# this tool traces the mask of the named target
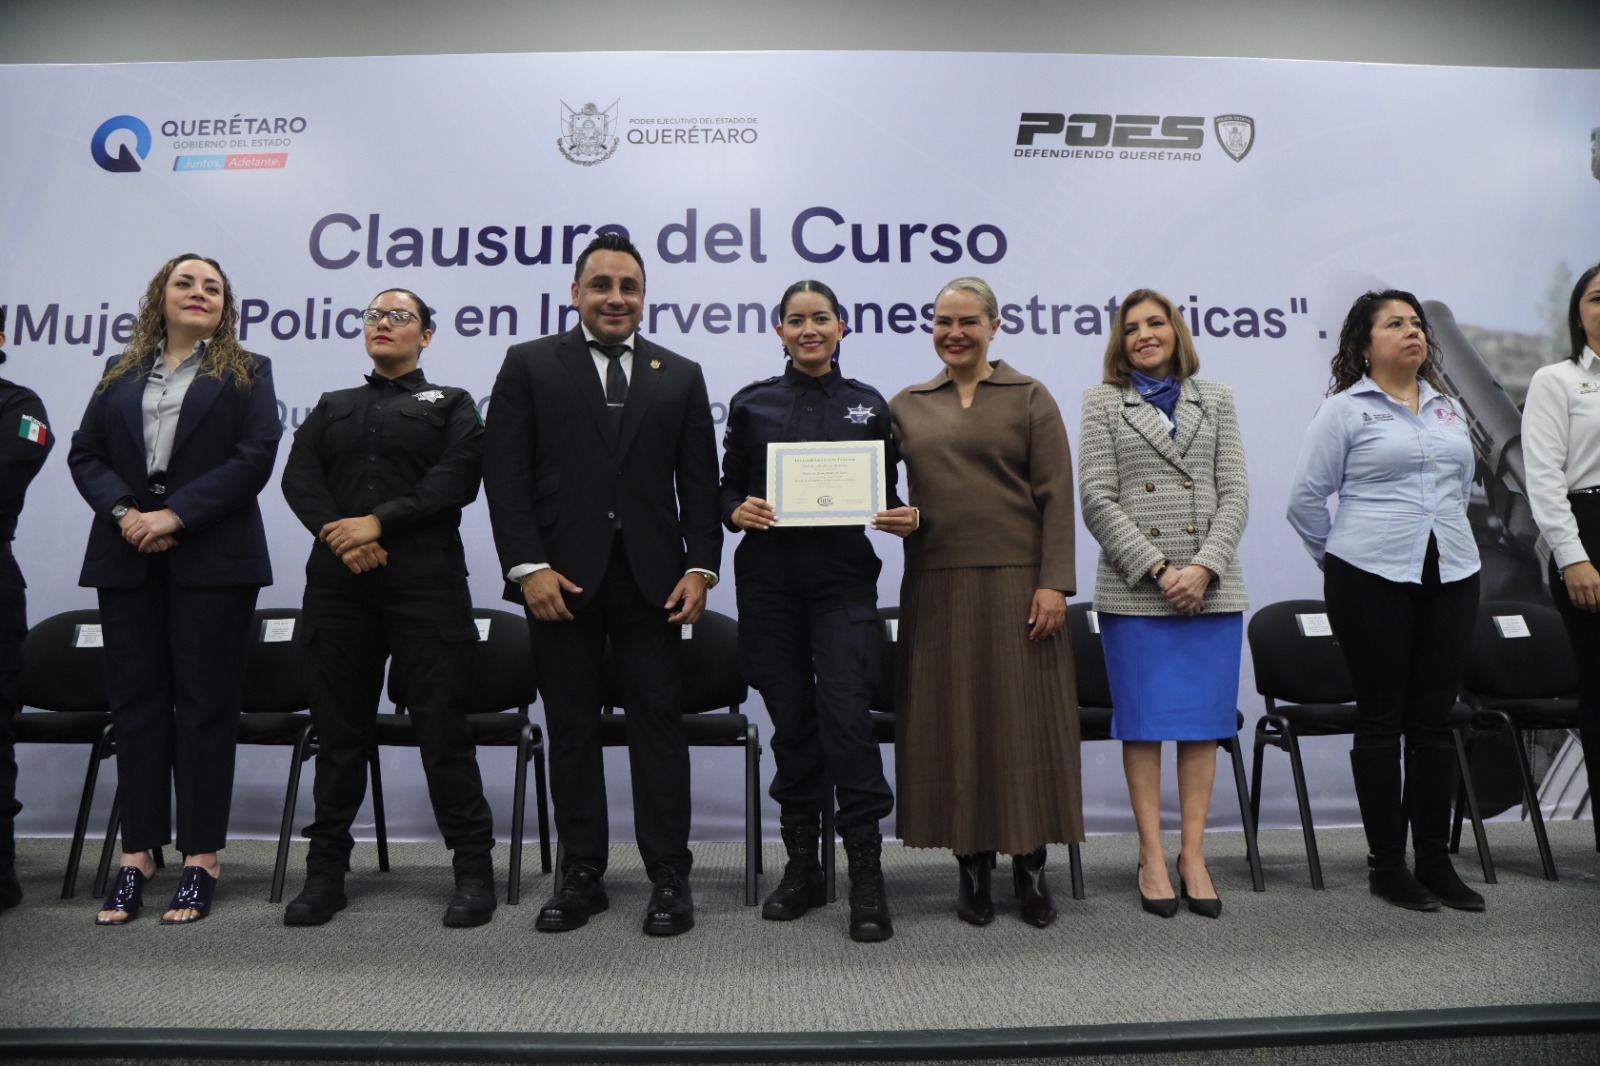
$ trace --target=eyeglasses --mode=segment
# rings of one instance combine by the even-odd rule
[[[362,317],[367,324],[376,325],[381,323],[387,318],[390,323],[396,326],[403,326],[419,317],[416,313],[402,309],[385,310],[370,308],[362,311]]]

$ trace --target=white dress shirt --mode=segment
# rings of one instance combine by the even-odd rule
[[[1587,346],[1578,362],[1568,359],[1538,369],[1530,383],[1522,419],[1522,442],[1529,500],[1542,543],[1549,549],[1559,569],[1588,559],[1567,496],[1571,492],[1600,486],[1600,355]]]

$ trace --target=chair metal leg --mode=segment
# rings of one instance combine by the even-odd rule
[[[376,842],[380,872],[389,872],[390,869],[379,750],[375,746],[370,753],[369,762],[371,790],[374,814]]]
[[[1251,816],[1252,824],[1259,826],[1262,777],[1263,773],[1263,756],[1264,746],[1272,742],[1266,739],[1258,723],[1253,746],[1252,769],[1250,786],[1251,792]]]
[[[520,885],[526,797],[527,765],[532,756],[531,725],[524,722],[520,730],[516,755],[509,864],[507,880],[506,899],[508,905],[517,905],[520,900]]]
[[[112,735],[112,726],[108,724],[104,728],[98,741],[92,746],[85,775],[84,785],[76,820],[74,834],[69,850],[68,862],[60,899],[70,899],[75,895],[77,876],[85,841],[97,781],[100,762],[109,753]]]
[[[1522,780],[1525,803],[1539,850],[1545,879],[1555,881],[1559,880],[1551,852],[1534,781],[1531,773],[1529,757],[1521,732],[1508,720],[1507,724],[1517,751],[1519,769]]]
[[[120,789],[114,793],[105,836],[101,850],[93,892],[96,897],[103,897],[107,891],[110,869],[120,825]]]
[[[539,834],[542,873],[547,874],[552,873],[552,855],[550,843],[550,819],[544,745],[542,739],[533,745],[531,754],[534,760],[534,766],[536,797],[536,811]]]
[[[1265,892],[1264,874],[1258,848],[1256,823],[1251,810],[1251,795],[1246,782],[1242,756],[1237,736],[1223,740],[1222,745],[1230,754],[1243,824],[1248,860],[1251,872],[1253,891]]]
[[[1305,777],[1297,735],[1290,730],[1283,734],[1288,750],[1302,826],[1313,890],[1323,890],[1324,886]]]
[[[309,757],[310,736],[312,728],[308,723],[302,730],[295,743],[292,752],[272,881],[268,902],[276,904],[282,901],[291,841],[293,833],[302,770],[304,763]]]
[[[1076,900],[1082,900],[1086,898],[1081,851],[1081,845],[1077,843],[1068,844],[1071,893],[1072,898]]]
[[[1460,780],[1452,846],[1452,850],[1458,850],[1461,825],[1461,801],[1463,797],[1470,813],[1481,867],[1487,884],[1497,883],[1492,859],[1483,823],[1463,736],[1463,729],[1457,728],[1451,730],[1457,757]]]
[[[827,901],[831,903],[837,901],[836,866],[836,847],[835,812],[831,794],[829,802],[824,805],[820,838],[821,846],[821,859],[825,880]]]
[[[757,725],[749,722],[744,740],[746,769],[745,794],[746,830],[745,853],[746,864],[745,883],[745,905],[752,906],[756,905],[758,886],[758,867],[761,851],[759,776],[760,747]]]

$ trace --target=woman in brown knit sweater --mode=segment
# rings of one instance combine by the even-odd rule
[[[1079,741],[1070,644],[1064,631],[1065,597],[1075,591],[1073,466],[1059,408],[1042,384],[986,356],[1000,323],[996,297],[980,278],[957,278],[942,289],[934,303],[933,342],[945,367],[932,380],[902,390],[890,403],[894,436],[907,470],[910,502],[920,510],[920,527],[907,538],[900,638],[903,650],[896,755],[899,835],[910,846],[952,848],[961,867],[957,915],[975,925],[991,922],[990,870],[996,851],[1012,854],[1014,884],[1023,920],[1042,928],[1057,917],[1043,873],[1046,844],[1082,841]]]

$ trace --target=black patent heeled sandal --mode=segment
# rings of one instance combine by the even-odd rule
[[[168,911],[183,910],[192,910],[196,912],[194,917],[169,919],[163,916],[160,924],[167,925],[191,924],[204,918],[208,915],[219,880],[200,866],[184,866],[177,888],[168,907]]]
[[[117,926],[124,925],[134,920],[142,909],[144,888],[148,880],[138,866],[123,866],[118,871],[111,889],[100,910],[125,912],[126,917],[119,920],[103,918],[97,913],[94,924],[104,926]]]

